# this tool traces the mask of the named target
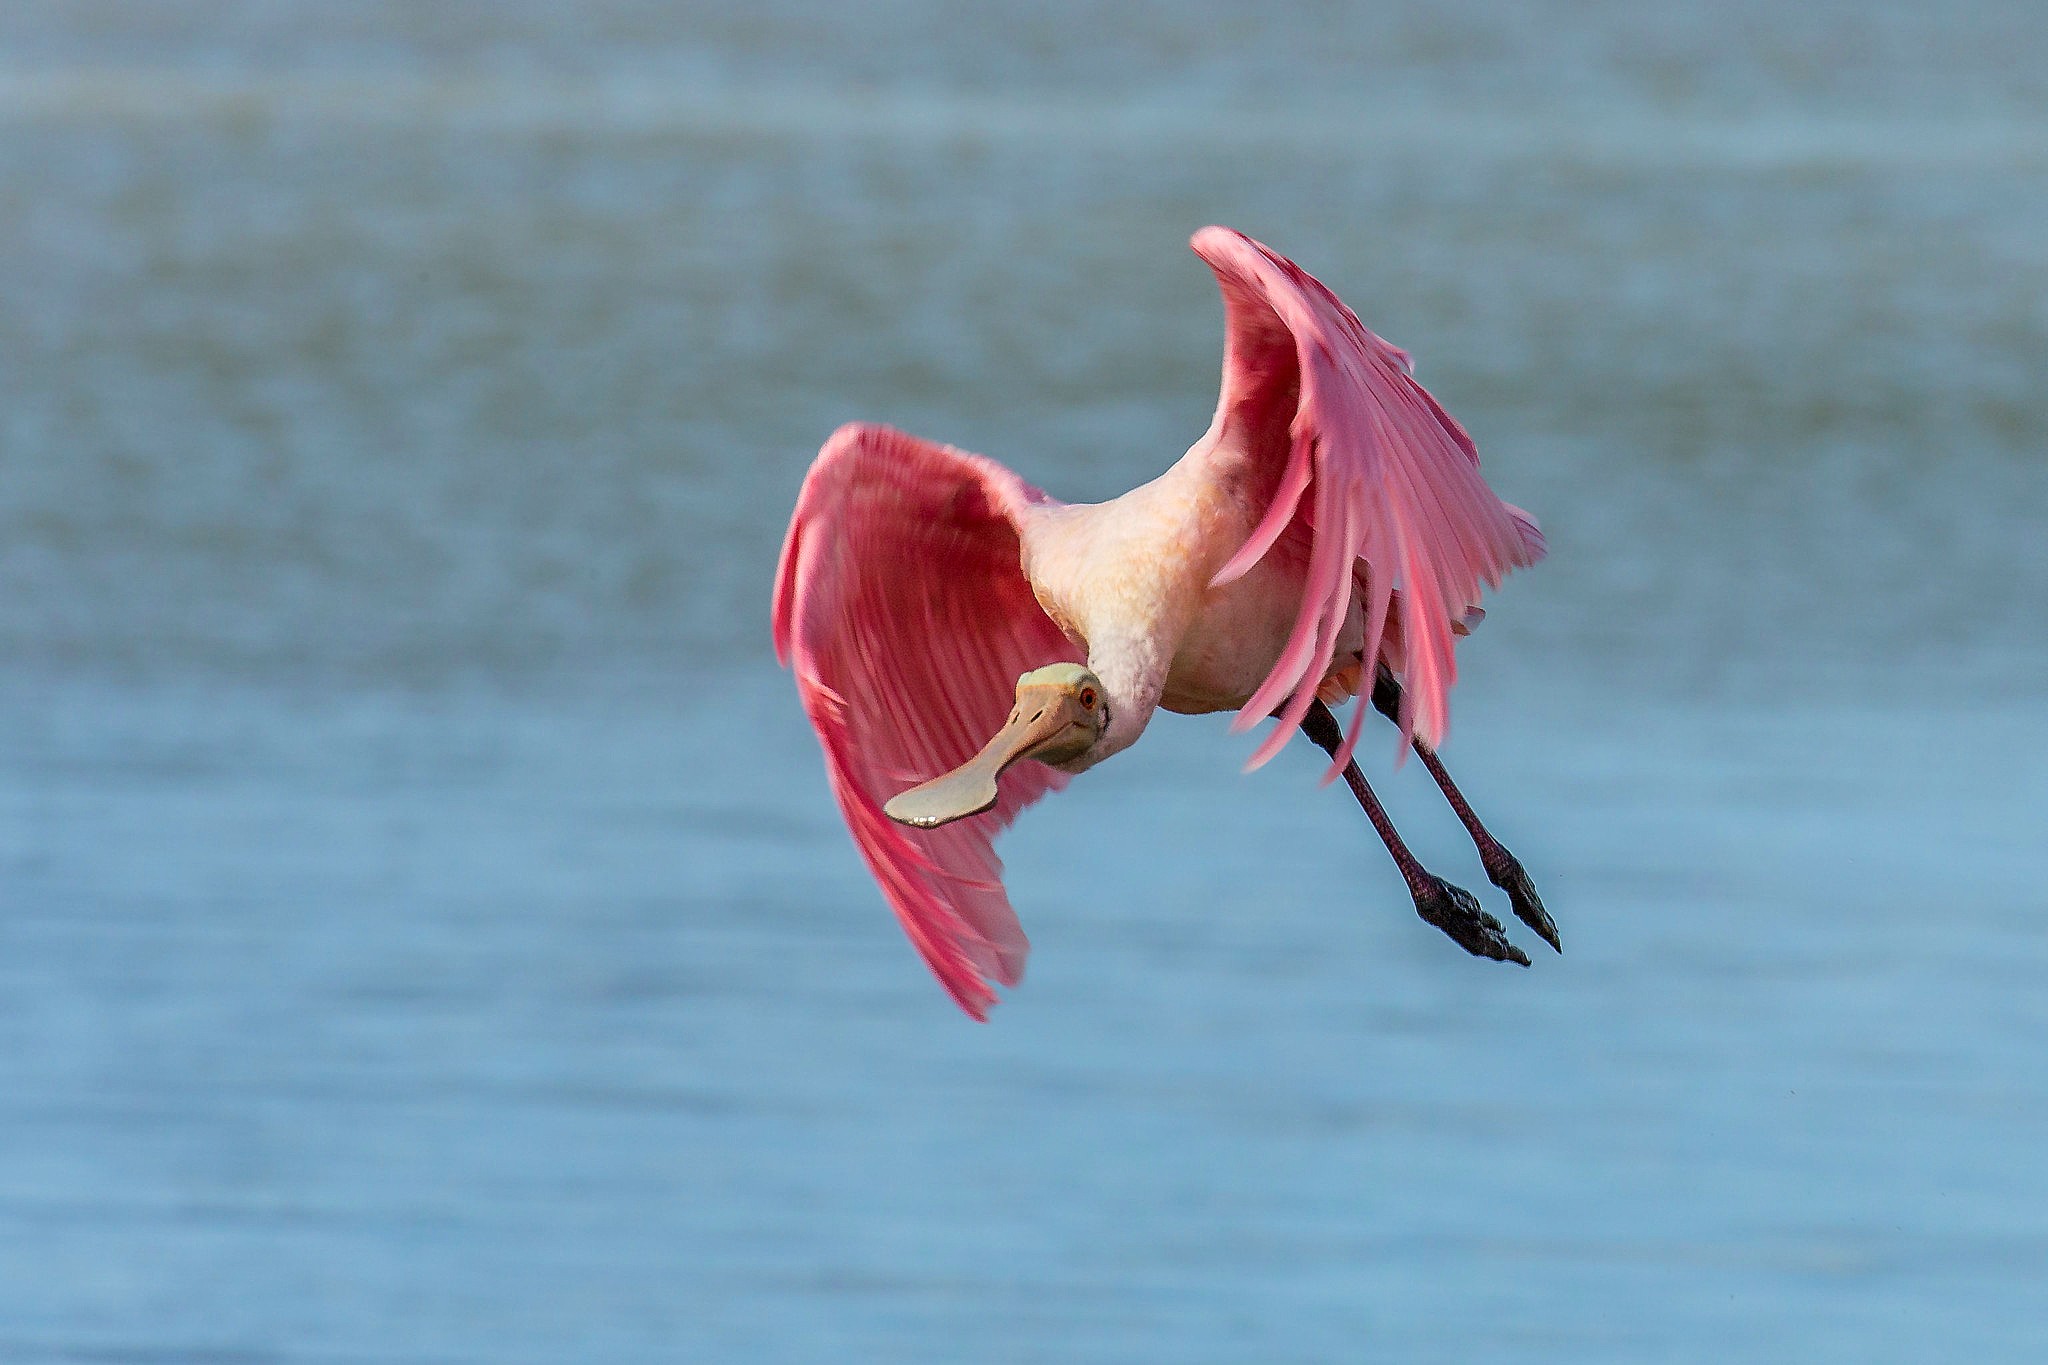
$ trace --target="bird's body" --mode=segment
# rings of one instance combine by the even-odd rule
[[[1334,296],[1287,260],[1229,229],[1205,228],[1193,242],[1220,279],[1229,316],[1222,397],[1210,429],[1163,475],[1105,504],[1061,504],[995,462],[877,426],[848,426],[827,441],[801,492],[778,574],[774,625],[778,652],[793,668],[854,838],[919,949],[961,1006],[979,1018],[993,998],[988,979],[1014,984],[1026,945],[1002,891],[991,839],[1026,802],[1135,743],[1159,708],[1188,713],[1238,711],[1240,729],[1272,714],[1282,722],[1251,759],[1263,763],[1318,706],[1370,689],[1380,670],[1405,684],[1402,729],[1433,747],[1445,729],[1455,639],[1476,616],[1480,589],[1543,553],[1534,522],[1490,493],[1467,436],[1410,376],[1405,355],[1365,330]],[[1347,767],[1365,706],[1333,745],[1333,773]]]
[[[1284,635],[1286,618],[1262,610],[1271,596],[1265,574],[1212,588],[1209,581],[1251,529],[1246,504],[1212,476],[1197,452],[1152,482],[1103,504],[1037,507],[1023,524],[1023,566],[1038,603],[1062,630],[1082,647],[1118,707],[1103,746],[1089,756],[1097,762],[1135,741],[1155,705],[1186,712],[1235,709],[1270,669]]]
[[[1105,742],[1087,756],[1088,767],[1136,741],[1155,707],[1187,715],[1240,709],[1269,676],[1286,643],[1304,592],[1308,566],[1296,543],[1279,546],[1240,578],[1215,586],[1216,574],[1250,535],[1271,492],[1270,483],[1232,452],[1200,443],[1162,476],[1109,502],[1089,505],[1035,504],[1021,520],[1022,562],[1036,600],[1057,626],[1086,652],[1091,668],[1104,680],[1116,709]],[[1362,645],[1363,608],[1352,602],[1334,651],[1340,661],[1351,661]],[[1349,663],[1338,663],[1329,673],[1352,672]]]

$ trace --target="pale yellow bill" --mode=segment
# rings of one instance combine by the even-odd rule
[[[1061,759],[1082,753],[1096,736],[1092,715],[1063,687],[1019,686],[1016,709],[1001,730],[971,760],[948,773],[899,793],[885,804],[885,815],[900,823],[926,829],[989,810],[998,800],[997,777],[1015,762],[1031,757]]]

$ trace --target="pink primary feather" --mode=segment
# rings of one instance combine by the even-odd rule
[[[896,825],[882,811],[889,796],[971,758],[1005,722],[1019,675],[1049,662],[1082,660],[1081,653],[1040,608],[1022,568],[1018,524],[1023,508],[1047,498],[995,462],[877,425],[842,426],[823,446],[803,485],[778,567],[772,624],[777,657],[794,670],[801,700],[824,749],[831,785],[858,848],[920,954],[963,1011],[982,1020],[996,997],[990,983],[1017,984],[1029,946],[1005,894],[992,839],[1022,808],[1067,779],[1039,762],[1020,763],[1000,779],[998,804],[990,813],[926,831]]]
[[[1245,543],[1214,577],[1214,586],[1240,578],[1294,526],[1310,537],[1309,572],[1295,625],[1277,663],[1233,722],[1240,731],[1277,712],[1281,723],[1253,754],[1247,768],[1263,765],[1289,740],[1329,671],[1357,577],[1367,591],[1364,686],[1388,636],[1397,636],[1404,687],[1402,733],[1439,745],[1448,726],[1448,692],[1455,680],[1454,629],[1508,570],[1539,561],[1546,547],[1533,519],[1495,497],[1479,473],[1476,448],[1462,428],[1413,378],[1408,355],[1367,330],[1334,294],[1296,265],[1239,232],[1208,226],[1190,244],[1215,272],[1226,304],[1227,334],[1216,443],[1285,462],[1265,514]],[[1362,705],[1325,780],[1340,773],[1356,744]]]

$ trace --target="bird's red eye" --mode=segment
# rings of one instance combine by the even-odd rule
[[[1095,706],[1098,699],[1094,688],[1083,688],[1079,694],[1079,701],[1084,707],[1092,710]]]

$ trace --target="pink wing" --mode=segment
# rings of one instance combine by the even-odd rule
[[[994,462],[878,425],[848,425],[826,441],[802,488],[782,552],[775,590],[773,633],[778,659],[795,672],[802,704],[821,740],[832,788],[858,848],[915,946],[960,1007],[979,1020],[996,998],[990,983],[1017,984],[1029,946],[1005,894],[992,839],[1023,807],[1067,779],[1041,763],[1022,762],[1003,776],[995,810],[930,831],[897,826],[882,813],[887,798],[970,759],[1005,722],[1019,675],[1044,664],[1083,657],[1039,606],[1022,568],[1018,524],[1024,508],[1046,497]]]
[[[1463,429],[1412,377],[1408,355],[1367,330],[1325,286],[1285,258],[1233,229],[1207,227],[1190,242],[1217,275],[1227,310],[1227,340],[1214,439],[1282,465],[1277,488],[1259,526],[1214,579],[1220,586],[1246,573],[1290,529],[1309,545],[1307,582],[1296,623],[1276,665],[1239,714],[1234,729],[1247,729],[1283,706],[1278,729],[1256,750],[1248,766],[1263,764],[1288,741],[1330,668],[1356,579],[1366,595],[1365,688],[1384,643],[1397,638],[1404,685],[1402,730],[1435,746],[1446,732],[1448,692],[1455,680],[1454,635],[1487,586],[1543,557],[1545,541],[1532,518],[1496,498],[1479,473],[1476,449]],[[1335,776],[1350,758],[1367,707],[1360,706],[1330,773]]]

